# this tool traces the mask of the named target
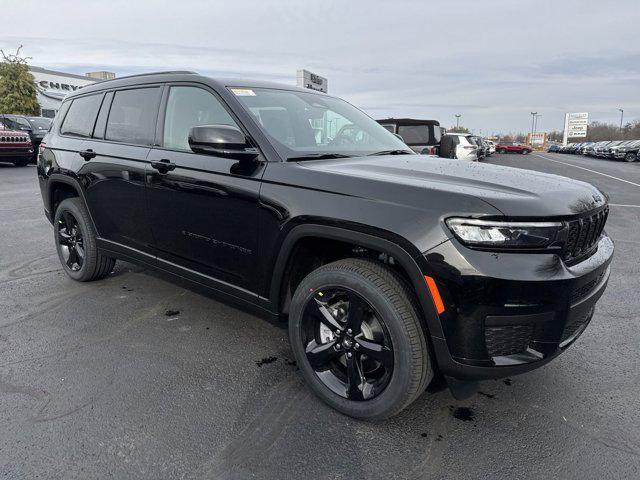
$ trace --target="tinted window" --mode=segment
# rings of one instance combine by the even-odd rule
[[[35,130],[48,130],[51,124],[51,119],[38,117],[29,117],[28,120],[34,129]]]
[[[145,145],[152,145],[154,136],[160,89],[159,87],[116,91],[108,118],[105,139],[125,143]]]
[[[392,124],[382,124],[383,127],[392,133],[395,133],[395,126]]]
[[[398,126],[398,133],[403,139],[406,143],[410,145],[415,144],[428,144],[430,138],[429,129],[429,125],[409,125],[405,126]]]
[[[167,148],[190,151],[188,140],[189,130],[195,126],[224,124],[225,125],[238,126],[217,98],[209,92],[201,88],[184,86],[171,87],[167,103],[164,127],[164,137],[163,145]]]
[[[114,92],[108,92],[105,96],[99,113],[97,119],[95,128],[93,136],[100,139],[104,138],[104,134],[110,106],[113,98]]]
[[[92,133],[96,118],[102,99],[103,94],[99,94],[74,99],[64,120],[61,129],[62,134],[84,137],[90,137]]]

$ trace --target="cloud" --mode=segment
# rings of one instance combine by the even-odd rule
[[[161,70],[194,70],[207,75],[257,78],[293,84],[297,68],[307,68],[329,78],[330,91],[361,107],[374,116],[437,118],[445,125],[452,125],[458,113],[466,126],[485,132],[528,131],[531,111],[541,111],[540,128],[561,129],[565,111],[590,111],[595,120],[616,122],[619,108],[625,108],[625,118],[640,118],[640,99],[636,91],[640,74],[640,46],[636,40],[640,16],[636,0],[618,0],[614,15],[609,4],[593,0],[541,1],[529,4],[507,0],[440,2],[409,1],[377,2],[360,0],[307,3],[295,0],[215,2],[200,0],[182,0],[89,2],[58,0],[55,8],[46,8],[46,28],[32,19],[43,17],[42,3],[35,0],[5,0],[2,11],[4,20],[0,34],[0,48],[12,48],[21,43],[35,65],[77,73],[93,70],[111,70],[120,75]]]

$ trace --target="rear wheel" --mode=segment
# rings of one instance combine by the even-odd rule
[[[630,152],[626,154],[624,158],[626,162],[632,162],[636,161],[637,157],[636,153]]]
[[[82,201],[78,198],[69,198],[62,201],[56,211],[54,222],[54,233],[57,250],[60,261],[65,271],[72,279],[83,282],[101,279],[107,276],[114,269],[115,259],[106,256],[98,252],[96,244],[96,236],[87,211]]]
[[[394,271],[378,262],[362,259],[345,259],[321,267],[307,276],[298,287],[292,300],[289,327],[291,345],[304,378],[317,395],[329,405],[343,413],[357,418],[380,419],[394,415],[414,401],[424,390],[433,373],[415,298],[404,280]]]

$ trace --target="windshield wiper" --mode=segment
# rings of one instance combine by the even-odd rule
[[[288,157],[286,161],[301,161],[308,160],[327,159],[348,158],[352,156],[344,154],[336,153],[318,153],[316,154],[310,154],[301,156],[293,157]]]
[[[413,154],[414,152],[413,151],[398,149],[394,149],[396,150],[391,150],[381,151],[369,154],[367,155],[369,156],[384,155],[398,155]]]

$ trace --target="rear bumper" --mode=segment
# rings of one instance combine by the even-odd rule
[[[469,250],[452,240],[429,252],[426,259],[437,269],[438,286],[446,307],[439,317],[441,329],[431,329],[431,340],[439,369],[446,376],[465,381],[500,378],[526,372],[546,364],[571,345],[586,329],[593,315],[595,305],[605,290],[610,274],[609,266],[613,252],[613,244],[607,235],[602,236],[596,253],[579,264],[569,267],[552,255],[530,254],[494,254]]]

